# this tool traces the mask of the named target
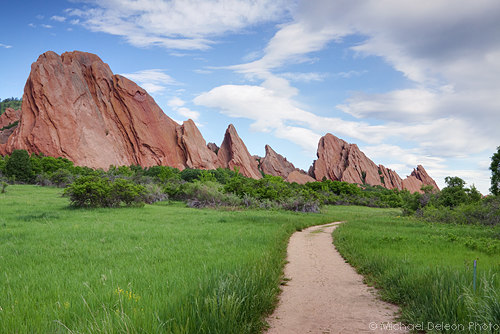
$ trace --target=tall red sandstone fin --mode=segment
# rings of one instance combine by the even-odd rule
[[[286,158],[281,155],[277,153],[268,145],[266,145],[265,148],[266,153],[265,157],[261,159],[260,163],[260,167],[263,172],[270,175],[276,176],[280,176],[286,179],[290,173],[296,170],[296,169],[292,163],[288,162]]]
[[[356,144],[350,144],[340,139],[333,135],[328,133],[319,140],[317,155],[318,159],[313,164],[310,169],[309,174],[317,180],[320,181],[324,178],[332,180],[343,181],[351,183],[378,185],[382,185],[381,179],[379,173],[378,167],[362,152],[361,152]]]
[[[422,165],[418,165],[416,169],[413,169],[412,173],[407,178],[403,180],[403,188],[406,189],[412,193],[415,192],[424,193],[421,189],[422,186],[431,185],[434,189],[439,190],[439,188],[436,183],[428,174]]]
[[[207,147],[205,140],[193,121],[190,119],[182,123],[184,124],[180,128],[179,135],[180,142],[184,150],[186,158],[186,166],[190,168],[203,169],[214,169],[218,167],[218,159],[216,154]]]
[[[96,55],[78,51],[64,53],[60,56],[50,51],[41,55],[31,67],[31,72],[24,89],[21,121],[19,126],[10,137],[6,145],[6,151],[11,152],[15,149],[22,149],[51,156],[66,157],[78,165],[100,168],[106,168],[110,165],[124,165],[137,164],[148,166],[160,164],[181,168],[185,168],[185,155],[182,149],[177,143],[177,128],[180,126],[167,116],[163,112],[148,93],[133,82],[119,75],[113,75],[109,67]]]
[[[402,190],[403,188],[403,182],[400,176],[393,170],[389,169],[382,165],[379,165],[379,172],[381,180],[382,183],[385,188]]]
[[[240,172],[242,175],[256,179],[260,179],[262,176],[258,168],[258,163],[249,153],[244,143],[238,135],[234,127],[231,123],[227,129],[224,138],[217,155],[221,167],[225,168],[234,169],[234,167],[238,167]]]

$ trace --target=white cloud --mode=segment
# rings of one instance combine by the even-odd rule
[[[41,24],[41,27],[48,29],[50,29],[54,27],[51,25],[45,24]]]
[[[7,45],[2,43],[0,43],[0,47],[1,47],[8,49],[13,47],[11,45]]]
[[[185,103],[185,101],[178,97],[173,97],[168,101],[167,105],[173,109],[177,114],[186,118],[191,119],[194,121],[198,120],[200,116],[200,112],[195,111],[188,109],[190,108],[184,107]],[[197,126],[200,126],[200,124],[196,123]]]
[[[55,16],[53,16],[49,19],[59,22],[64,22],[66,19],[66,17],[54,15]]]
[[[36,28],[36,25],[32,23],[29,23],[28,26],[32,28]]]
[[[85,10],[73,9],[68,11],[68,15],[80,17],[84,26],[93,31],[103,32],[124,37],[131,44],[138,47],[159,46],[171,49],[182,49],[186,50],[201,49],[207,49],[214,43],[213,38],[228,33],[234,33],[259,23],[275,21],[287,14],[293,4],[285,0],[257,0],[253,1],[239,0],[220,0],[210,1],[196,0],[188,1],[128,0],[122,1],[112,0],[88,1],[89,8]]]
[[[315,81],[323,81],[327,76],[327,74],[325,73],[307,72],[309,73],[293,72],[288,72],[284,73],[281,73],[280,76],[287,79],[291,80],[293,82],[303,82],[307,83]]]
[[[159,93],[165,90],[169,86],[174,85],[178,85],[179,83],[169,75],[165,73],[165,70],[159,69],[150,69],[146,70],[143,70],[132,73],[126,73],[121,75],[131,80],[139,83],[141,87],[150,93],[150,94]]]

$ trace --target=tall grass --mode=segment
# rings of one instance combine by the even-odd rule
[[[386,300],[402,306],[401,320],[409,324],[423,324],[423,328],[430,332],[439,331],[450,333],[500,333],[500,247],[500,236],[498,228],[420,222],[414,219],[399,217],[396,210],[388,217],[388,211],[371,210],[367,211],[363,208],[357,208],[357,217],[350,220],[335,230],[334,235],[335,244],[343,256],[363,274],[368,282],[381,288],[382,297]],[[478,275],[476,292],[473,289],[473,260],[478,260]],[[444,327],[437,330],[439,324],[450,325],[448,329]]]
[[[71,209],[68,200],[60,196],[62,190],[32,186],[9,186],[5,194],[0,194],[0,333],[259,333],[264,326],[263,317],[274,309],[281,280],[288,237],[296,230],[315,224],[332,221],[331,213],[311,214],[261,210],[223,211],[191,209],[180,203],[159,203],[139,208]]]

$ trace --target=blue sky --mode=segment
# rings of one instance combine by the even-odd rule
[[[327,132],[358,145],[374,162],[394,169],[404,178],[418,164],[422,164],[442,188],[445,176],[461,176],[469,185],[475,184],[481,192],[488,193],[490,158],[500,143],[500,3],[496,0],[438,0],[428,1],[374,0],[358,1],[336,0],[291,1],[277,0],[182,0],[177,1],[143,0],[59,0],[50,2],[30,1],[7,2],[2,6],[5,14],[0,22],[0,98],[21,97],[30,66],[41,53],[50,50],[60,53],[77,50],[95,53],[116,73],[124,75],[135,81],[149,92],[167,115],[180,122],[189,118],[194,118],[206,140],[220,144],[228,124],[233,123],[252,154],[264,155],[264,145],[268,144],[298,167],[307,170],[315,157],[318,139]]]

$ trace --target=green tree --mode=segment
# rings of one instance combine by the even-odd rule
[[[5,172],[8,177],[14,177],[18,181],[27,182],[31,181],[32,177],[32,166],[30,156],[26,150],[14,150],[12,154],[6,164],[5,168]]]
[[[498,147],[497,148],[497,152],[490,158],[492,159],[491,164],[489,169],[490,169],[492,173],[491,180],[491,185],[490,190],[492,194],[497,196],[500,195],[500,146]]]

